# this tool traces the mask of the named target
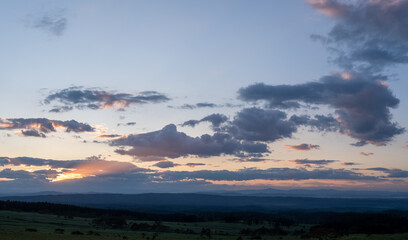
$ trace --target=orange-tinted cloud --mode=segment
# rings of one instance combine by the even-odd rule
[[[358,154],[365,156],[370,156],[375,154],[371,152],[370,152],[361,152]]]

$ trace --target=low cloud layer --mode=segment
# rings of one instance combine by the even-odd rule
[[[95,129],[91,126],[85,123],[81,123],[74,120],[64,121],[56,120],[52,120],[44,118],[14,118],[4,119],[0,118],[0,130],[21,130],[20,134],[24,136],[42,137],[46,137],[46,134],[53,132],[60,128],[65,130],[67,132],[73,132],[77,133],[82,132],[93,132]]]
[[[166,95],[153,91],[145,91],[137,94],[123,93],[110,92],[98,89],[87,89],[80,87],[73,87],[61,90],[60,90],[50,94],[43,100],[44,104],[50,104],[56,102],[63,105],[55,106],[49,111],[57,113],[69,111],[75,108],[80,110],[87,109],[103,109],[110,108],[123,109],[133,105],[165,102],[170,100]]]
[[[132,163],[115,161],[108,161],[95,157],[91,157],[84,160],[58,160],[24,157],[11,158],[5,157],[0,157],[0,166],[12,167],[15,166],[38,167],[43,167],[45,170],[39,170],[29,175],[37,174],[42,176],[43,179],[49,181],[57,181],[69,179],[81,178],[99,175],[108,175],[118,173],[123,173],[137,171],[135,172],[146,171],[146,169],[139,168]],[[12,176],[13,171],[5,169],[8,177],[15,178],[20,178],[17,176]],[[0,175],[5,176],[4,173]]]
[[[399,169],[376,168],[362,169],[363,173],[356,170],[350,170],[329,168],[325,165],[336,161],[332,160],[315,160],[301,159],[296,161],[303,167],[297,168],[270,168],[266,169],[248,168],[233,171],[227,170],[169,171],[171,170],[157,171],[138,167],[132,163],[127,162],[109,161],[94,157],[83,160],[62,161],[58,160],[23,157],[12,158],[0,157],[0,179],[7,179],[7,181],[0,181],[0,186],[22,192],[33,191],[41,191],[62,189],[66,191],[88,191],[92,189],[104,190],[106,192],[131,192],[143,190],[160,189],[168,192],[171,186],[172,190],[180,191],[184,190],[191,191],[201,189],[208,189],[220,182],[242,183],[246,181],[275,181],[278,185],[280,181],[294,181],[298,182],[310,180],[326,180],[353,181],[354,183],[370,181],[374,183],[401,180],[408,177],[407,171]],[[203,163],[178,164],[167,160],[158,162],[155,166],[164,169],[168,169],[178,166],[205,166]],[[324,165],[326,168],[316,168],[310,169],[304,168],[304,164]],[[368,171],[385,173],[377,177],[366,173]],[[22,167],[30,167],[30,171],[20,170]]]

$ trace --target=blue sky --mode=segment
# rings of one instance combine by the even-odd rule
[[[0,99],[3,103],[0,109],[0,185],[3,192],[20,192],[49,190],[68,191],[88,191],[92,189],[106,192],[181,191],[267,187],[292,188],[387,189],[407,191],[408,164],[407,159],[407,98],[406,63],[408,58],[407,33],[403,27],[407,23],[408,1],[346,1],[324,0],[297,1],[80,1],[5,1],[0,4],[0,26],[2,30],[0,65]]]

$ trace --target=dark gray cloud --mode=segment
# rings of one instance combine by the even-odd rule
[[[21,134],[25,136],[41,137],[45,138],[47,136],[43,133],[42,133],[35,129],[30,129],[26,130],[21,130]]]
[[[0,118],[0,130],[5,130],[22,129],[20,133],[24,136],[45,137],[47,133],[56,132],[56,129],[61,128],[65,129],[66,132],[77,132],[75,133],[84,132],[93,132],[95,128],[85,123],[81,123],[74,120],[64,121],[56,120],[52,120],[44,118],[14,118],[4,119]]]
[[[153,165],[154,166],[161,168],[172,168],[180,165],[178,164],[173,163],[175,162],[169,161],[161,161]]]
[[[144,157],[152,156],[174,158],[192,155],[203,157],[238,154],[242,152],[253,153],[264,153],[269,152],[266,145],[262,143],[254,143],[246,141],[240,141],[227,134],[221,133],[216,133],[212,135],[205,134],[200,137],[191,137],[182,132],[178,132],[176,126],[172,124],[165,126],[162,130],[141,134],[133,134],[127,135],[115,140],[110,141],[112,146],[123,147],[116,150],[117,153],[125,155],[130,155],[140,159]]]
[[[400,101],[393,95],[388,86],[380,81],[376,81],[363,75],[349,76],[348,80],[339,74],[333,74],[322,77],[319,81],[293,85],[268,85],[260,83],[248,86],[239,90],[239,97],[245,101],[266,101],[272,107],[286,101],[297,101],[310,104],[327,105],[335,109],[337,119],[340,124],[340,131],[359,141],[356,145],[360,146],[369,143],[377,145],[384,145],[393,139],[393,137],[404,132],[404,128],[399,127],[396,123],[391,121],[390,108],[396,108]],[[333,119],[323,119],[325,116],[318,116],[322,119],[316,119],[315,128],[319,129],[318,122],[325,122],[329,123],[329,129],[336,129],[336,125]],[[307,117],[297,116],[291,121],[301,123],[302,121],[311,125]]]
[[[183,123],[182,126],[189,126],[193,127],[198,124],[202,122],[209,122],[211,123],[213,127],[219,127],[220,125],[228,120],[228,117],[222,114],[212,114],[205,117],[200,120],[190,120]]]
[[[320,115],[315,115],[314,118],[309,117],[311,116],[305,115],[301,115],[299,116],[295,114],[290,117],[290,120],[296,124],[297,125],[303,125],[311,127],[312,130],[320,131],[333,132],[340,131],[341,127],[341,126],[340,122],[336,120],[333,116],[329,115],[328,116]]]
[[[290,160],[290,162],[301,165],[327,165],[336,162],[338,162],[338,160],[317,160],[301,159],[298,159],[294,160]]]
[[[285,145],[284,147],[287,149],[294,151],[309,151],[314,149],[318,149],[318,150],[320,149],[320,145],[316,145],[303,143],[304,144],[292,145]]]
[[[55,11],[51,11],[38,16],[34,17],[30,21],[29,26],[38,29],[42,30],[55,36],[62,36],[65,31],[67,27],[68,21],[65,10],[59,10]]]
[[[87,89],[80,87],[71,87],[66,89],[60,90],[50,94],[43,100],[44,104],[51,104],[53,101],[62,104],[61,106],[56,106],[49,112],[62,112],[72,110],[73,108],[80,109],[96,109],[115,108],[122,109],[136,104],[159,103],[171,100],[166,95],[153,91],[145,91],[137,94],[121,93],[110,92],[98,89]]]
[[[408,23],[408,0],[388,1],[368,1],[364,0],[352,1],[328,0],[309,0],[310,5],[319,11],[334,18],[336,23],[327,36],[313,35],[313,38],[323,41],[335,55],[333,61],[345,69],[369,72],[381,72],[385,67],[408,62],[408,31],[406,27]]]
[[[287,116],[286,113],[278,110],[266,110],[258,108],[246,108],[238,112],[229,126],[227,126],[223,129],[226,131],[237,139],[252,141],[265,141],[272,142],[284,138],[290,138],[297,130],[297,126],[293,121],[287,120]]]

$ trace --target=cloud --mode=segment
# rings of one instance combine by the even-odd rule
[[[365,156],[370,156],[374,154],[375,153],[369,152],[361,152],[358,154]]]
[[[177,127],[173,124],[171,124],[158,131],[151,132],[140,134],[130,134],[111,141],[112,146],[123,147],[114,151],[123,155],[129,155],[140,159],[144,157],[155,156],[160,157],[175,158],[192,155],[196,156],[205,157],[225,155],[231,155],[238,154],[242,152],[255,153],[264,153],[269,152],[266,145],[262,143],[253,143],[245,141],[240,141],[233,138],[230,135],[221,133],[216,133],[212,135],[205,134],[200,137],[191,137],[182,132],[178,132]]]
[[[271,142],[285,138],[290,138],[297,130],[297,126],[293,121],[287,120],[287,117],[286,113],[278,110],[266,110],[258,108],[246,108],[237,113],[230,125],[227,126],[223,129],[226,131],[237,139],[252,141],[264,141]]]
[[[188,163],[184,165],[192,168],[199,166],[204,166],[207,164],[201,163]]]
[[[52,120],[44,118],[14,118],[4,119],[0,118],[0,130],[5,130],[22,129],[20,133],[24,136],[45,137],[48,133],[52,132],[56,132],[56,129],[60,128],[65,129],[66,132],[77,132],[75,133],[84,132],[93,132],[95,129],[91,126],[85,123],[81,123],[74,120],[64,121],[56,120]]]
[[[67,27],[68,21],[67,17],[65,16],[67,12],[63,9],[60,10],[47,12],[39,16],[33,17],[28,25],[33,28],[39,29],[44,31],[55,36],[62,36],[65,31]]]
[[[102,138],[116,138],[121,136],[123,135],[115,134],[103,134],[105,135],[100,135],[97,137]]]
[[[263,180],[273,181],[277,184],[281,181],[288,181],[301,182],[305,180],[346,180],[354,183],[371,181],[376,182],[393,181],[397,178],[408,178],[407,171],[398,169],[374,168],[370,171],[381,171],[387,174],[383,176],[373,176],[351,170],[326,168],[315,169],[297,168],[271,168],[267,169],[247,168],[233,171],[229,170],[170,171],[157,171],[139,168],[132,163],[112,161],[107,161],[97,157],[93,157],[83,160],[62,161],[56,160],[25,157],[14,158],[0,157],[0,165],[5,167],[0,170],[0,179],[7,179],[12,181],[0,181],[0,187],[14,191],[27,192],[53,190],[72,192],[89,192],[89,188],[95,191],[122,192],[149,191],[154,190],[168,192],[170,188],[175,191],[193,191],[199,189],[210,189],[215,186],[221,186],[216,181],[235,182],[239,182]],[[162,161],[163,167],[168,169],[174,163],[167,161]],[[189,163],[185,166],[204,166],[204,163]],[[18,169],[27,166],[35,170],[30,172]]]
[[[0,166],[12,167],[13,166],[27,166],[44,167],[44,171],[40,171],[34,172],[43,176],[44,180],[51,181],[56,181],[68,179],[81,178],[99,175],[107,175],[117,173],[148,171],[146,169],[140,168],[133,164],[128,162],[110,161],[104,160],[94,156],[83,160],[58,160],[24,157],[11,158],[5,157],[0,157]],[[22,178],[18,176],[9,174],[8,176],[15,178]],[[33,174],[29,174],[30,177]]]
[[[319,81],[293,85],[268,85],[261,83],[255,84],[239,90],[239,96],[242,100],[250,102],[257,101],[264,101],[268,102],[270,108],[287,101],[297,101],[310,104],[323,105],[327,105],[335,110],[340,127],[341,132],[359,141],[356,145],[360,146],[370,143],[376,145],[385,145],[397,135],[403,133],[405,129],[400,127],[395,123],[391,121],[390,108],[396,108],[399,103],[399,99],[397,99],[386,85],[379,81],[375,81],[362,75],[353,75],[349,79],[345,79],[339,74],[334,74],[322,77]],[[303,117],[298,117],[299,122]],[[307,123],[307,119],[303,119]]]
[[[198,124],[202,122],[209,122],[211,123],[213,127],[219,127],[220,125],[228,120],[228,117],[222,114],[212,114],[205,117],[200,120],[190,120],[183,123],[182,126],[189,126],[193,127]]]
[[[118,123],[117,126],[132,126],[136,125],[136,122],[129,122],[125,123]]]
[[[213,108],[218,107],[218,105],[213,103],[203,102],[199,103],[197,103],[193,105],[191,104],[185,104],[179,107],[179,108],[184,109],[189,109],[193,110],[191,109],[202,108]]]
[[[408,149],[408,144],[403,146],[402,147],[402,148],[407,149]]]
[[[43,133],[42,133],[35,129],[30,129],[26,130],[21,130],[21,134],[25,136],[41,137],[45,138],[47,136]]]
[[[339,17],[344,15],[347,9],[345,5],[335,0],[308,0],[309,4],[314,7],[314,8],[320,12],[329,16],[335,17]]]
[[[172,168],[180,165],[178,164],[173,163],[175,162],[167,161],[161,161],[153,165],[154,166],[161,168]]]
[[[265,170],[253,168],[248,168],[235,171],[223,170],[203,170],[190,172],[184,171],[179,171],[175,172],[169,171],[163,172],[158,174],[163,181],[178,181],[190,179],[202,179],[216,181],[243,181],[260,179],[267,180],[294,180],[317,179],[337,179],[360,180],[370,180],[379,179],[376,177],[368,176],[348,170],[340,169],[316,169],[312,170],[287,168],[270,168]]]
[[[284,145],[284,149],[285,148],[292,151],[309,151],[315,149],[320,150],[320,146],[319,145],[315,145],[303,143],[304,144],[292,145]]]
[[[332,61],[346,69],[362,71],[375,72],[382,71],[385,67],[408,62],[408,31],[406,27],[408,20],[408,1],[404,0],[376,1],[359,0],[355,1],[323,0],[314,0],[309,1],[310,5],[320,12],[335,18],[336,23],[327,36],[313,36],[316,38],[321,39],[336,56]]]
[[[346,166],[350,166],[359,165],[359,163],[349,162],[342,162],[341,165]]]
[[[336,162],[338,162],[338,160],[317,160],[301,159],[298,159],[294,160],[290,160],[290,162],[300,165],[327,165]]]
[[[380,168],[368,168],[365,170],[378,171],[383,172],[389,175],[385,176],[388,178],[408,178],[408,171],[400,169],[392,169],[384,168],[378,167]]]
[[[83,109],[100,109],[113,108],[122,109],[137,104],[159,103],[171,100],[166,95],[153,91],[145,91],[137,94],[121,93],[110,92],[98,89],[85,89],[81,87],[71,87],[57,91],[48,95],[43,102],[46,104],[50,104],[53,102],[59,102],[63,106],[56,106],[49,111],[57,113],[60,112],[69,111],[74,108],[82,110]]]
[[[262,163],[268,160],[268,159],[263,158],[259,157],[248,157],[244,158],[235,158],[232,160],[239,162],[260,162]]]
[[[322,115],[315,115],[314,118],[309,117],[311,116],[305,115],[301,115],[299,116],[295,114],[290,117],[290,121],[294,122],[295,124],[300,126],[302,125],[309,126],[313,130],[324,132],[333,132],[340,131],[341,127],[341,125],[339,121],[330,115],[326,116]]]

